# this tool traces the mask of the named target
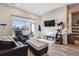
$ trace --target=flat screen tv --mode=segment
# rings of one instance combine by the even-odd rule
[[[44,26],[46,27],[50,27],[55,26],[55,20],[50,20],[48,21],[44,21]]]

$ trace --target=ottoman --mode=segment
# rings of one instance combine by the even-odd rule
[[[47,55],[48,48],[48,44],[45,42],[37,40],[33,39],[35,40],[27,40],[27,43],[29,48],[35,55],[40,56],[44,54],[45,52]]]

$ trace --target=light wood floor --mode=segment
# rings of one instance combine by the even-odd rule
[[[48,50],[47,54],[50,56],[79,56],[79,43],[77,42],[76,44],[72,45],[61,45],[54,43],[53,44],[48,46],[49,47]],[[30,50],[28,52],[28,56],[33,56],[33,54]]]

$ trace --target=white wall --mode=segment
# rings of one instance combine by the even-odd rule
[[[0,24],[4,23],[7,24],[6,31],[5,35],[11,35],[12,33],[11,34],[12,30],[11,32],[12,28],[12,15],[21,16],[22,17],[34,19],[36,23],[36,36],[38,34],[37,31],[38,28],[37,27],[39,22],[38,19],[39,21],[39,16],[33,14],[28,12],[26,12],[22,10],[12,7],[8,6],[9,5],[0,4]],[[3,30],[1,26],[0,27],[0,35],[4,34],[3,33]]]
[[[65,26],[66,30],[67,29],[67,10],[66,6],[61,8],[60,8],[49,13],[45,15],[41,18],[42,20],[41,24],[42,30],[43,35],[44,34],[47,33],[48,34],[50,32],[54,32],[55,34],[57,27],[57,23],[61,22],[62,20],[64,22]],[[54,27],[44,27],[44,21],[47,20],[55,20],[56,24],[56,26]],[[66,44],[67,44],[67,35],[65,35],[63,43]],[[68,31],[66,31],[66,32],[67,32]]]

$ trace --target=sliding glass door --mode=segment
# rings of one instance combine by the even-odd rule
[[[21,30],[24,36],[25,35],[34,35],[35,33],[35,25],[33,20],[29,19],[22,18],[18,17],[12,17],[12,29],[14,33],[15,30],[19,31],[17,30]]]

